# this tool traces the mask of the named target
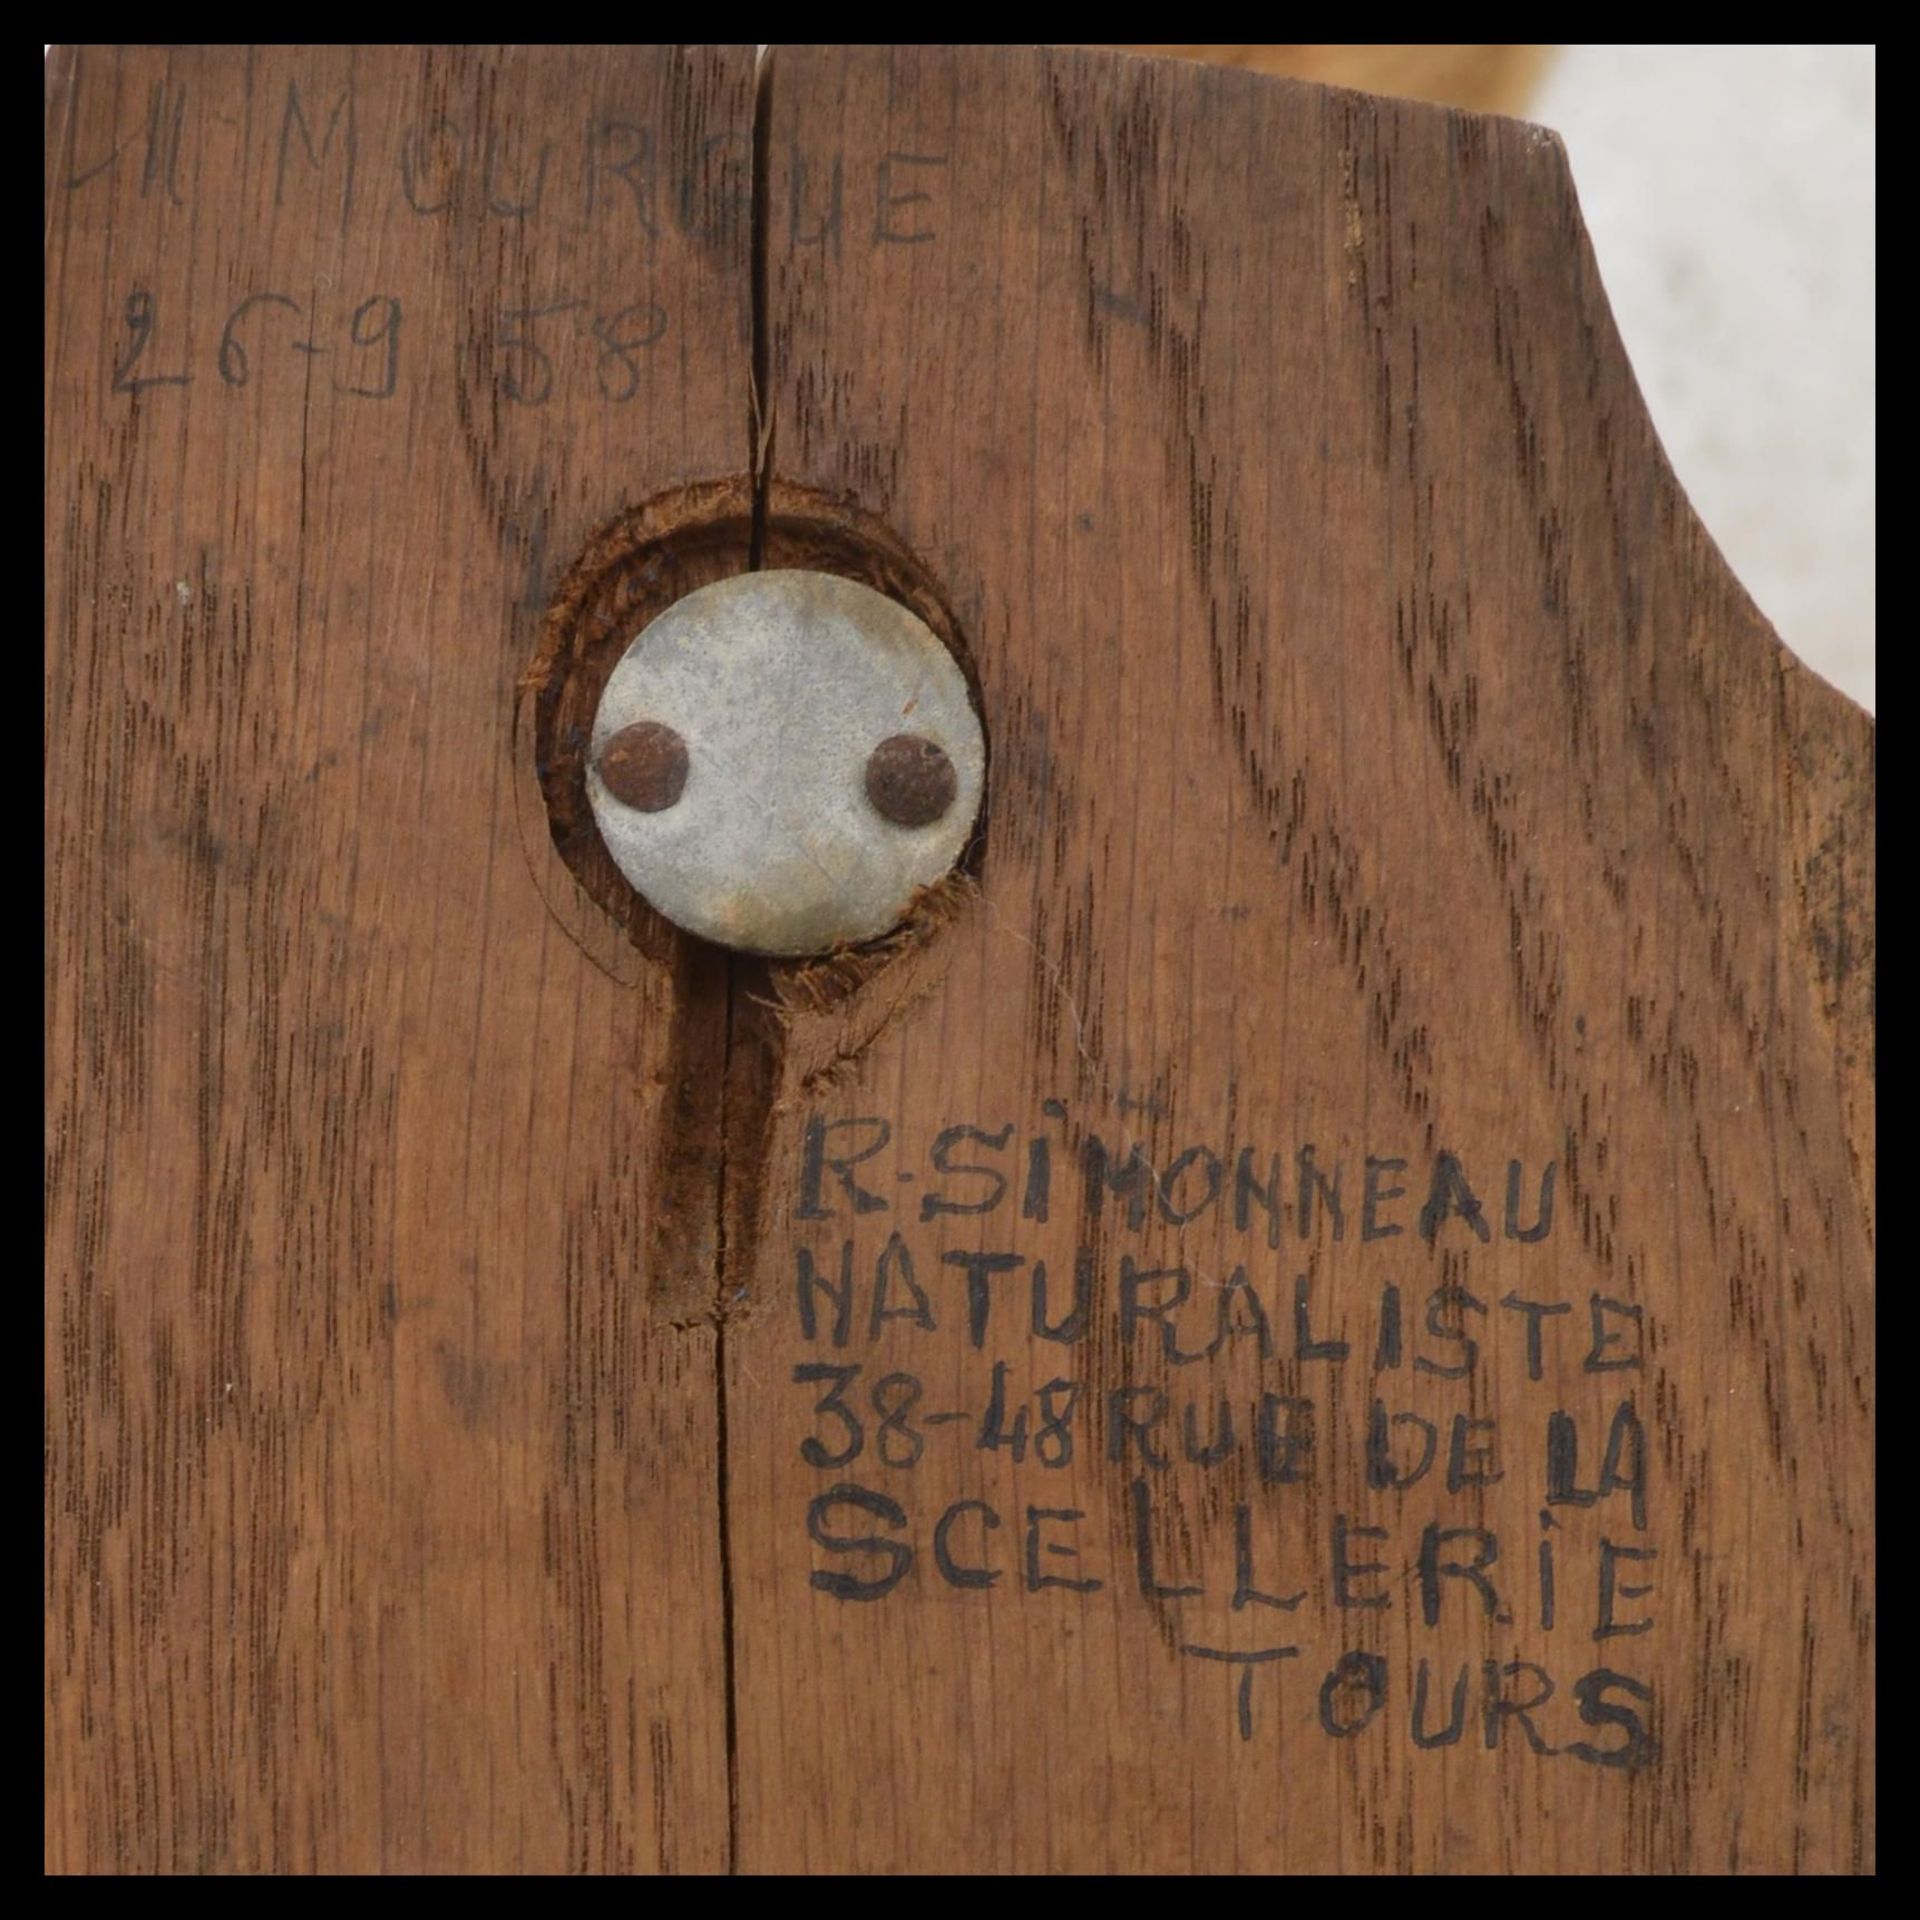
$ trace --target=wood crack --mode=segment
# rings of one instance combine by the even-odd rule
[[[716,1294],[713,1304],[717,1507],[719,1539],[727,1789],[727,1872],[738,1873],[740,1864],[738,1698],[734,1580],[731,1537],[728,1384],[728,1317],[735,1300],[745,1296],[773,1086],[772,1059],[758,1005],[765,1000],[766,966],[741,955],[726,958],[726,1010],[722,1042],[718,1176],[715,1185]],[[752,339],[748,422],[753,501],[747,570],[758,571],[763,563],[772,441],[767,302],[768,148],[773,70],[771,49],[761,49],[757,64],[752,150],[750,244]],[[738,1145],[745,1145],[750,1180],[735,1184],[730,1174]],[[749,1039],[740,1059],[748,1067],[736,1100],[736,1034]],[[735,1234],[736,1220],[747,1224],[747,1234]]]

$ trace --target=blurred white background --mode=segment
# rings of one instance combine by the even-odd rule
[[[1810,666],[1871,709],[1874,703],[1875,49],[1832,46],[1567,46],[1557,53],[1523,112],[1562,134],[1611,304],[1658,430],[1680,479],[1732,567],[1786,642]]]

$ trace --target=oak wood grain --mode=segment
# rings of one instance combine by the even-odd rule
[[[1140,55],[1183,58],[1377,94],[1509,115],[1523,113],[1556,49],[1543,44],[1303,44],[1157,45],[1141,44],[1121,49]]]
[[[786,1394],[800,1425],[735,1413],[731,1445],[743,1865],[1042,1870],[1858,1871],[1871,1851],[1871,722],[1787,655],[1721,562],[1667,469],[1611,323],[1558,143],[1532,127],[1221,71],[1073,51],[779,49],[770,103],[767,286],[774,475],[878,513],[946,584],[977,663],[992,760],[979,897],[943,930],[919,1002],[828,1086],[803,1081],[832,1036],[800,1022],[775,1110],[751,1320],[728,1337],[729,1389],[749,1411]],[[929,1430],[917,1464],[809,1468],[794,1436],[844,1451],[793,1364],[836,1363],[914,1375],[931,1409],[982,1408],[996,1359],[1024,1405],[1056,1374],[1080,1383],[1080,1449],[1058,1469]],[[1221,1202],[1181,1227],[1080,1188],[1087,1139],[1176,1178],[1174,1212],[1205,1193],[1193,1148],[1282,1154],[1289,1209],[1277,1251]],[[1365,1448],[1373,1396],[1436,1422],[1442,1463],[1454,1414],[1495,1422],[1498,1484],[1378,1489]],[[1104,1408],[1132,1389],[1195,1401],[1204,1444],[1219,1391],[1242,1404],[1240,1443],[1220,1467],[1150,1470]],[[1029,1334],[1027,1266],[995,1279],[987,1340],[972,1348],[956,1251],[1045,1259],[1061,1312],[1077,1250],[1093,1257],[1091,1330],[1075,1347]],[[1623,1497],[1543,1502],[1548,1416],[1577,1422],[1582,1492],[1622,1399],[1646,1433],[1645,1527]],[[1427,1626],[1417,1552],[1426,1523],[1497,1534],[1499,1614],[1456,1574]],[[1244,1412],[1262,1389],[1314,1402],[1315,1447],[1296,1483],[1263,1484]],[[1592,1764],[1631,1736],[1578,1718],[1569,1698],[1596,1668],[1646,1688],[1653,1765]],[[884,1212],[805,1177],[807,1121],[886,1120],[889,1142],[852,1173]],[[1274,1356],[1237,1337],[1210,1364],[1175,1364],[1215,1328],[1206,1300],[1243,1267],[1266,1299]],[[918,1215],[914,1195],[985,1199],[992,1174],[938,1179],[935,1135],[960,1122],[1012,1141],[947,1153],[1010,1178],[992,1213]],[[801,1245],[829,1272],[847,1244],[859,1290],[844,1349],[820,1293],[810,1340],[793,1297]],[[1121,1259],[1185,1271],[1198,1305],[1127,1327]],[[1534,1245],[1502,1228],[1508,1162],[1524,1166],[1524,1230],[1545,1162],[1558,1168],[1555,1225]],[[1491,1234],[1445,1208],[1430,1240],[1414,1224],[1444,1152],[1466,1169]],[[1297,1152],[1344,1177],[1346,1231],[1292,1203]],[[932,1332],[894,1279],[883,1323],[868,1311],[893,1228],[931,1299]],[[1296,1610],[1233,1605],[1236,1507],[1245,1506],[1264,1584]],[[1638,1368],[1589,1372],[1588,1314],[1645,1332]],[[1444,1731],[1456,1672],[1472,1702],[1453,1744],[1415,1745],[1409,1696],[1427,1660],[1427,1734]],[[1047,1138],[1057,1171],[1047,1220],[1020,1216],[1027,1141]],[[821,1573],[876,1584],[899,1564],[855,1536],[915,1549],[898,1587],[853,1603],[813,1583]],[[1405,1189],[1368,1243],[1357,1214],[1369,1155]],[[950,1544],[993,1588],[958,1589],[937,1570],[931,1528],[965,1498]],[[840,1500],[808,1537],[809,1502],[836,1480],[897,1502],[905,1523]],[[1558,1620],[1543,1629],[1533,1563],[1550,1531],[1560,1552]],[[1509,1295],[1549,1305],[1538,1381]],[[1612,1575],[1652,1597],[1606,1610],[1595,1558],[1628,1544]],[[1381,1363],[1385,1286],[1408,1315],[1399,1366]],[[1249,1652],[1286,1642],[1299,1653],[1246,1670],[1179,1651]],[[1410,1369],[1460,1358],[1463,1329],[1481,1350],[1464,1381]],[[1142,1593],[1140,1480],[1157,1584],[1192,1596]],[[1254,1674],[1250,1739],[1233,1703],[1237,1672]],[[1555,1687],[1530,1730],[1508,1711],[1539,1688]]]
[[[751,50],[63,50],[48,67],[47,1864],[53,1871],[1857,1871],[1872,1868],[1872,723],[1788,656],[1728,573],[1668,472],[1611,324],[1557,143],[1531,127],[1243,74],[1076,50],[779,48],[756,86]],[[966,868],[874,950],[775,966],[713,953],[624,896],[581,828],[579,723],[625,629],[661,598],[754,560],[855,572],[915,605],[960,654],[987,725],[989,798]]]
[[[673,482],[747,468],[752,50],[59,50],[47,71],[50,588],[46,703],[48,984],[47,1861],[53,1871],[714,1869],[726,1860],[725,1714],[710,1328],[653,1329],[632,1278],[649,1219],[647,1139],[670,1101],[668,972],[613,974],[548,907],[574,912],[532,785],[516,779],[514,694],[555,578],[599,520]],[[125,392],[135,292],[150,300],[151,334],[127,378],[191,378]],[[502,313],[569,304],[525,328],[532,352],[502,337]],[[612,361],[591,326],[635,339],[653,342]],[[384,338],[388,297],[400,304],[391,396]]]

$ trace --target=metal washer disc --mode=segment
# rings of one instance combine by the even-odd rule
[[[916,891],[945,877],[966,844],[980,805],[985,770],[985,740],[958,664],[933,632],[906,608],[858,582],[812,571],[778,570],[739,575],[689,593],[644,628],[614,669],[596,712],[586,785],[598,828],[623,875],[661,914],[692,933],[729,947],[780,957],[813,954],[880,935],[900,923]],[[943,816],[924,826],[906,827],[884,818],[866,794],[866,766],[876,746],[903,733],[923,736],[947,755],[955,772],[955,798]],[[617,733],[642,721],[673,728],[687,744],[687,775],[677,801],[657,812],[622,805],[599,775],[600,757]]]

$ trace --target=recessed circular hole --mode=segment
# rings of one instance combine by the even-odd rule
[[[595,727],[610,680],[636,638],[671,608],[706,587],[752,572],[755,529],[750,485],[744,477],[671,490],[599,529],[556,593],[523,683],[535,773],[557,851],[580,885],[650,959],[669,965],[681,944],[697,937],[679,929],[624,876],[594,818],[595,786],[605,806],[612,784],[596,761]],[[836,575],[890,599],[925,625],[956,666],[977,724],[978,683],[967,648],[939,585],[890,529],[859,510],[801,489],[775,487],[759,528],[761,570]],[[947,877],[926,888],[899,924],[864,942],[770,963],[777,977],[814,972],[842,983],[829,993],[815,977],[803,982],[807,1005],[845,996],[896,958],[926,945],[968,890],[984,856],[983,804]],[[633,766],[614,768],[616,780],[630,772],[644,797],[663,804],[675,780],[677,755],[661,733],[633,741]],[[662,826],[690,810],[701,772],[699,744],[674,717],[636,713],[681,736],[690,758],[673,801],[626,817]],[[865,775],[873,753],[895,735],[864,741],[846,778],[877,829],[907,839],[937,831],[938,812],[917,827],[884,821]],[[937,761],[925,755],[917,783],[898,771],[883,787],[909,815],[933,807],[941,784]],[[976,792],[984,791],[987,746],[982,729]],[[913,736],[914,714],[903,714],[894,733]],[[612,741],[603,726],[598,748],[603,757]]]

